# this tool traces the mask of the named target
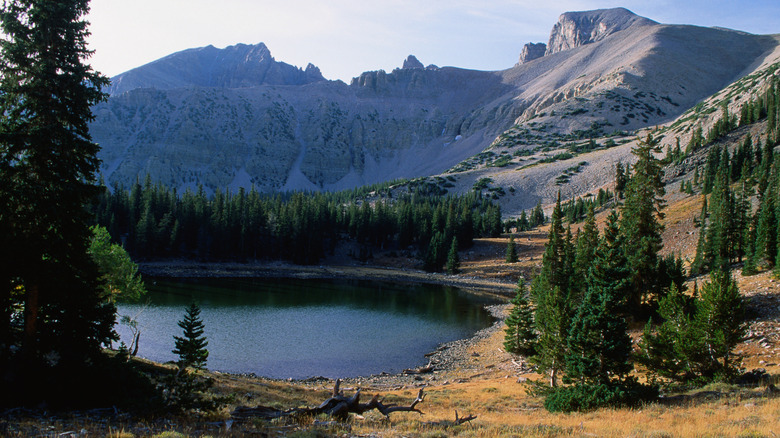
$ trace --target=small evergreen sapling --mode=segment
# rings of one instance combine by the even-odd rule
[[[204,326],[203,322],[200,318],[200,309],[197,304],[193,303],[186,309],[185,317],[177,323],[183,330],[183,337],[174,336],[175,342],[175,348],[171,351],[179,357],[178,365],[180,370],[190,367],[201,369],[205,368],[206,363],[209,353],[206,347],[209,344],[204,335]]]
[[[507,352],[520,355],[526,357],[536,355],[538,338],[535,327],[533,310],[529,301],[528,294],[524,281],[521,277],[518,283],[516,296],[511,302],[513,307],[506,321],[505,337],[504,346]]]

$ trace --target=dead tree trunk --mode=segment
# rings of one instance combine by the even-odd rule
[[[416,398],[409,406],[400,406],[393,404],[385,404],[379,399],[379,395],[375,395],[368,403],[360,403],[361,390],[359,389],[350,397],[346,397],[340,389],[340,380],[337,380],[331,397],[317,407],[311,408],[296,408],[284,411],[264,406],[258,406],[254,408],[243,406],[236,407],[230,416],[236,421],[242,421],[252,418],[270,419],[286,417],[313,416],[325,414],[341,420],[346,419],[350,413],[359,414],[375,409],[387,417],[394,412],[415,412],[422,414],[415,406],[424,400],[424,388],[420,389]]]

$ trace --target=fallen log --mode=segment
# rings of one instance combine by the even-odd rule
[[[375,409],[387,417],[394,412],[415,412],[422,414],[415,406],[424,400],[424,388],[420,389],[416,398],[409,406],[399,406],[395,404],[386,404],[376,395],[367,403],[360,403],[361,391],[359,387],[351,397],[346,397],[340,389],[340,380],[336,380],[331,397],[326,400],[318,406],[313,408],[295,408],[287,410],[281,410],[265,406],[258,406],[253,408],[244,406],[238,406],[231,413],[231,418],[235,421],[243,421],[253,418],[257,418],[269,420],[279,418],[289,417],[312,416],[323,414],[342,420],[347,418],[350,413],[361,415],[365,412]]]

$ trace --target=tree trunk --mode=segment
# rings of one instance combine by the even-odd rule
[[[137,332],[134,337],[133,343],[134,345],[133,349],[130,356],[134,357],[137,355],[139,347],[140,333],[141,332]]]
[[[3,274],[0,278],[0,348],[9,349],[12,342],[11,329],[11,313],[12,315],[11,291],[12,283],[4,271]],[[0,358],[6,357],[6,351],[0,351]]]
[[[556,369],[554,362],[553,365],[550,370],[550,386],[551,388],[555,388],[557,383],[557,367]]]
[[[24,316],[25,320],[24,339],[22,349],[25,360],[28,361],[32,359],[37,349],[38,326],[39,304],[39,288],[37,283],[25,285],[26,291]]]

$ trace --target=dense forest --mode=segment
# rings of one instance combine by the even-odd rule
[[[153,184],[148,177],[143,185],[137,183],[129,190],[118,188],[111,192],[105,189],[95,206],[97,224],[106,227],[117,242],[121,242],[136,259],[184,257],[202,260],[235,260],[282,259],[301,264],[314,264],[333,251],[340,241],[351,241],[360,245],[353,257],[362,260],[369,258],[375,248],[404,250],[413,249],[424,261],[426,271],[441,271],[454,238],[460,249],[471,247],[474,237],[496,237],[503,231],[500,207],[477,191],[461,196],[434,195],[421,190],[411,189],[394,197],[377,197],[372,201],[355,197],[346,200],[343,193],[264,195],[252,190],[239,189],[237,193],[218,192],[208,197],[202,187],[196,192],[187,191],[180,195],[174,190]]]
[[[767,90],[756,98],[742,105],[739,121],[724,108],[722,116],[715,124],[705,139],[704,144],[713,143],[708,152],[705,166],[701,175],[696,168],[693,179],[680,188],[692,194],[695,188],[700,189],[703,198],[702,209],[699,218],[700,231],[695,260],[691,266],[691,273],[695,274],[726,269],[733,263],[744,262],[743,274],[754,274],[760,269],[777,269],[777,260],[780,255],[780,220],[780,162],[774,149],[780,142],[780,80],[774,76]],[[765,136],[758,136],[756,142],[749,133],[730,152],[728,147],[715,141],[738,128],[766,121]],[[695,135],[687,149],[696,151],[701,140]]]

